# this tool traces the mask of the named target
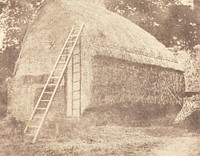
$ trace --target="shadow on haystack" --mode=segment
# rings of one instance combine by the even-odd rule
[[[139,102],[134,104],[130,102],[131,103],[118,103],[114,105],[110,106],[93,107],[91,108],[86,109],[82,116],[81,123],[88,123],[86,124],[97,126],[110,125],[131,126],[136,126],[140,127],[154,125],[160,125],[158,124],[165,125],[169,125],[173,123],[174,117],[174,112],[178,112],[178,108],[172,108],[165,105],[165,106],[161,105],[157,105],[150,103],[141,103]]]
[[[190,131],[200,132],[200,112],[198,111],[196,111],[188,117],[183,121],[177,125],[177,126],[181,128],[188,129]]]

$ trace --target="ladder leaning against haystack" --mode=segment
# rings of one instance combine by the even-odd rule
[[[66,41],[64,45],[50,74],[40,95],[38,100],[35,106],[29,121],[24,131],[24,133],[25,133],[30,136],[33,137],[32,143],[36,142],[37,137],[46,117],[53,100],[60,84],[62,80],[64,74],[71,59],[73,60],[73,52],[75,48],[82,31],[84,26],[84,23],[80,26],[74,25],[71,30]],[[72,101],[73,103],[73,98]]]

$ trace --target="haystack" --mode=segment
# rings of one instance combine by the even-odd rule
[[[165,108],[172,108],[177,102],[166,88],[168,86],[178,99],[184,91],[184,83],[183,72],[181,67],[171,52],[168,50],[151,35],[130,21],[122,17],[107,10],[102,3],[80,0],[49,0],[39,11],[24,40],[21,53],[16,64],[14,76],[11,80],[9,91],[9,110],[13,115],[22,120],[27,120],[31,113],[43,85],[51,71],[57,57],[67,37],[69,31],[74,24],[79,24],[84,23],[85,25],[81,38],[81,47],[78,49],[81,50],[82,66],[82,94],[81,101],[82,113],[87,112],[86,110],[94,111],[99,111],[103,113],[107,111],[112,115],[121,114],[127,115],[136,112],[135,116],[141,114],[145,115],[149,111],[151,115],[156,110],[168,110]],[[68,76],[67,89],[62,84],[54,100],[53,105],[48,115],[49,118],[54,118],[61,115],[71,116],[70,107],[70,66],[67,71]]]

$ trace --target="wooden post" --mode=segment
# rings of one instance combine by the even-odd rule
[[[64,76],[64,111],[66,114],[67,116],[67,73],[68,69],[66,69]]]

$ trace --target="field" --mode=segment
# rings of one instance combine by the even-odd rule
[[[189,130],[178,127],[175,127],[171,125],[165,125],[159,126],[153,123],[148,126],[133,127],[112,125],[90,126],[76,125],[69,128],[63,128],[64,133],[56,136],[54,132],[50,132],[46,137],[39,137],[38,141],[34,144],[32,144],[22,135],[17,134],[11,135],[10,131],[11,129],[9,122],[3,122],[2,120],[0,127],[0,143],[0,155],[3,156],[148,156],[200,156],[200,151],[199,147],[200,143],[200,133],[196,130]]]

